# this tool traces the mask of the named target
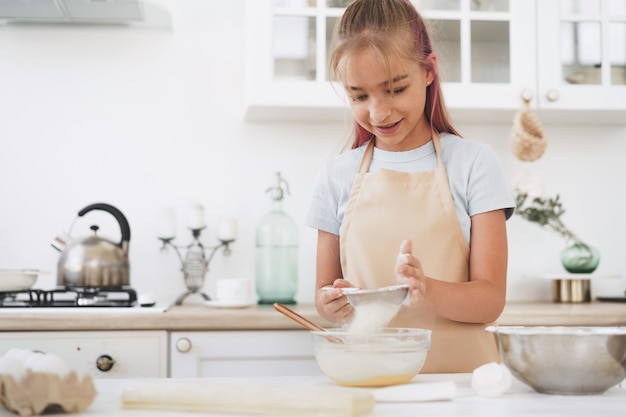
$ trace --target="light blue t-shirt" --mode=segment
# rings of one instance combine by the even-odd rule
[[[442,159],[446,169],[457,215],[468,245],[470,238],[470,219],[473,215],[504,208],[507,220],[512,216],[515,206],[513,196],[506,183],[500,160],[492,149],[487,145],[446,133],[440,133]],[[329,159],[319,174],[313,193],[311,204],[305,220],[305,225],[327,232],[338,235],[340,230],[353,182],[358,170],[366,145],[350,150]],[[375,147],[369,172],[382,168],[404,172],[421,172],[434,170],[438,164],[434,145],[431,141],[419,148],[402,152],[390,152]]]

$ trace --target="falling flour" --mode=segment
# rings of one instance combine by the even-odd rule
[[[356,334],[363,334],[374,333],[386,327],[389,323],[397,314],[401,306],[400,304],[394,304],[386,302],[371,302],[365,304],[359,305],[355,307],[355,313],[354,318],[347,328],[348,332]]]

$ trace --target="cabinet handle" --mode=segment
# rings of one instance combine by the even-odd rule
[[[558,90],[554,89],[550,89],[546,94],[546,97],[549,102],[554,102],[558,100],[559,100],[560,96]]]
[[[176,343],[176,347],[178,351],[182,353],[186,353],[190,351],[192,347],[192,343],[191,342],[188,338],[180,338]]]
[[[529,103],[533,98],[533,91],[530,89],[524,89],[521,93],[521,97],[522,99],[525,103]]]

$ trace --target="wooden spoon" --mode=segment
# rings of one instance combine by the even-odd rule
[[[303,316],[286,306],[280,303],[274,303],[273,305],[274,309],[309,330],[314,331],[319,331],[326,332],[327,330],[318,324],[310,320]],[[326,339],[334,343],[343,343],[342,339],[332,336],[325,336]]]

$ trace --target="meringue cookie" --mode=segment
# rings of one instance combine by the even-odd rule
[[[505,365],[494,362],[490,362],[475,369],[472,374],[471,386],[478,394],[487,397],[494,397],[502,394],[510,389],[512,382],[512,376],[509,370]]]

